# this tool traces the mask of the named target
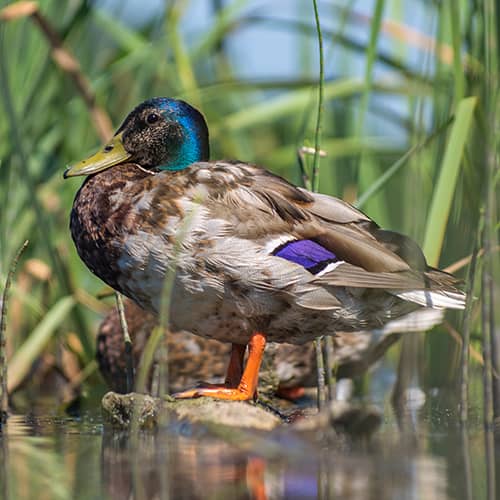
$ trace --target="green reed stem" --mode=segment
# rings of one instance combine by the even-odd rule
[[[183,223],[176,236],[176,240],[174,244],[173,255],[170,265],[165,275],[160,303],[159,324],[154,328],[152,333],[147,342],[142,355],[137,381],[137,392],[146,392],[146,382],[154,359],[154,355],[162,338],[167,330],[169,322],[169,313],[170,301],[176,273],[175,271],[178,259],[182,248],[182,244],[185,239],[190,228],[192,220],[195,215],[196,208],[195,206],[185,218]],[[168,357],[162,360],[165,364],[163,372],[164,379],[168,381]],[[168,391],[168,383],[163,385]],[[164,355],[168,356],[168,352],[164,351]]]
[[[499,80],[498,67],[499,48],[498,43],[499,30],[498,23],[498,3],[493,0],[485,0],[484,5],[485,33],[485,51],[486,73],[485,106],[487,111],[488,137],[485,157],[487,170],[486,180],[485,207],[485,236],[483,244],[485,255],[485,262],[484,271],[488,274],[490,302],[489,321],[492,362],[493,372],[500,370],[500,334],[495,326],[495,287],[493,286],[495,269],[498,273],[498,265],[494,266],[492,250],[498,243],[498,224],[497,183],[500,177],[500,168],[498,158],[499,137],[498,132],[500,124],[498,114],[500,107],[500,97],[498,93],[498,84]],[[494,377],[492,381],[493,397],[493,408],[495,421],[500,418],[500,382]]]
[[[462,345],[461,368],[461,388],[460,419],[462,423],[466,423],[468,416],[468,398],[469,376],[469,358],[471,318],[473,299],[473,292],[476,272],[478,252],[478,245],[481,235],[481,231],[479,231],[473,251],[467,278],[467,303],[462,322],[462,337],[463,341]]]
[[[312,187],[313,191],[317,191],[319,187],[319,174],[320,152],[321,128],[322,124],[324,84],[324,64],[323,41],[318,9],[316,0],[313,0],[314,14],[318,39],[319,57],[319,78],[318,101],[318,108],[315,135],[315,146],[312,181]]]
[[[323,40],[317,2],[317,0],[313,0],[313,4],[319,51],[319,77],[318,100],[318,106],[315,133],[315,146],[312,175],[311,186],[314,192],[318,191],[319,185],[320,161],[320,150],[321,132],[323,108],[324,90],[324,63]],[[316,357],[318,386],[317,391],[318,408],[321,412],[325,405],[326,393],[326,378],[330,376],[325,371],[323,352],[323,342],[321,337],[314,341]]]
[[[483,265],[481,280],[481,316],[482,338],[482,347],[484,363],[483,368],[484,419],[484,431],[486,462],[486,478],[488,498],[496,498],[495,493],[496,488],[495,471],[495,460],[493,434],[494,411],[493,404],[492,367],[491,337],[493,333],[490,328],[490,308],[493,306],[491,302],[493,298],[490,294],[491,280],[491,276],[487,265],[489,258],[485,247],[485,261]],[[483,232],[483,245],[488,246],[487,237],[485,234],[487,231],[484,227]]]
[[[122,296],[119,292],[115,292],[115,295],[119,318],[123,336],[126,368],[126,387],[127,393],[132,392],[134,387],[134,365],[132,349],[132,341],[129,333]]]
[[[329,400],[332,401],[336,399],[336,376],[334,368],[334,347],[333,340],[331,336],[327,336],[325,339],[325,361],[327,372],[326,382],[327,384],[327,395]]]
[[[7,414],[8,410],[7,370],[6,347],[6,324],[8,304],[9,293],[11,282],[16,270],[18,262],[22,254],[27,247],[29,242],[27,239],[20,248],[13,259],[7,275],[6,281],[2,297],[0,321],[0,378],[0,426]]]
[[[453,51],[453,79],[455,88],[454,93],[454,99],[455,103],[460,102],[464,96],[465,82],[465,78],[462,60],[462,49],[463,39],[461,35],[460,10],[460,2],[453,1],[449,3],[450,13],[450,19],[449,19],[451,27]]]
[[[318,410],[321,411],[325,408],[326,400],[326,379],[329,375],[325,373],[324,359],[323,354],[323,337],[319,337],[314,340],[315,355],[316,359],[317,373],[317,400]]]

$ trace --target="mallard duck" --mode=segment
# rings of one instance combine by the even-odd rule
[[[153,98],[142,103],[129,114],[111,141],[93,156],[67,168],[63,177],[88,176],[76,195],[70,218],[71,233],[80,257],[91,271],[112,287],[158,315],[161,309],[166,276],[173,277],[168,307],[169,328],[173,331],[183,331],[233,344],[225,385],[215,386],[208,384],[176,394],[178,398],[204,396],[235,400],[248,400],[255,396],[262,356],[267,341],[302,344],[320,335],[335,335],[336,331],[368,330],[380,327],[391,320],[420,307],[462,309],[466,298],[451,275],[428,266],[418,245],[407,237],[381,228],[365,214],[339,199],[307,191],[260,167],[237,161],[209,161],[208,129],[203,115],[184,101],[166,98]],[[249,358],[243,370],[243,358],[247,345]]]
[[[440,323],[443,317],[443,310],[423,308],[391,321],[378,330],[372,331],[337,332],[333,339],[333,363],[337,378],[351,378],[367,372],[404,333],[425,331]],[[224,378],[226,360],[230,353],[230,345],[185,332],[167,332],[165,338],[167,349],[168,376],[167,381],[171,390],[180,391],[203,380],[215,383]],[[283,343],[269,345],[266,351],[263,364],[267,372],[264,379],[271,382],[276,395],[288,399],[295,399],[304,393],[304,388],[314,387],[317,383],[316,358],[313,344],[296,345]],[[112,308],[99,325],[96,341],[96,357],[100,372],[111,389],[120,393],[127,392],[126,358],[122,331],[117,308]],[[146,343],[158,321],[157,316],[144,310],[128,299],[124,303],[124,310],[133,347],[134,365],[138,371]]]

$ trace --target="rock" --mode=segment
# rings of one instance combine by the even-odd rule
[[[379,410],[373,406],[357,404],[344,401],[332,401],[328,409],[318,413],[311,409],[307,409],[302,413],[303,418],[297,419],[292,426],[299,431],[313,431],[323,429],[332,428],[336,431],[356,438],[370,436],[380,426],[381,420],[381,415]]]
[[[375,407],[371,405],[354,404],[346,401],[333,401],[330,406],[330,415],[331,423],[337,430],[345,432],[353,437],[366,437],[372,435],[379,427],[382,421],[382,417],[380,411]]]
[[[268,431],[273,429],[282,423],[280,418],[259,406],[248,402],[235,402],[204,398],[181,400],[162,400],[146,395],[134,393],[124,395],[110,392],[103,397],[102,404],[103,413],[107,422],[115,427],[126,429],[131,426],[132,415],[136,415],[139,428],[151,429],[156,427],[163,417],[170,418],[208,425],[216,425]]]
[[[262,430],[272,430],[283,422],[280,418],[259,406],[248,402],[238,401],[227,401],[208,398],[199,398],[195,399],[163,403],[164,407],[170,412],[180,419],[186,419],[191,422],[197,422],[207,424],[217,424],[226,426]]]
[[[170,419],[200,424],[213,428],[214,426],[265,431],[272,430],[285,422],[275,414],[252,402],[228,401],[206,398],[176,400],[170,397],[163,400],[139,393],[121,394],[110,392],[103,397],[102,407],[106,422],[116,428],[127,429],[131,427],[134,414],[140,429],[154,429],[163,421]],[[370,436],[379,426],[381,421],[380,411],[376,407],[341,401],[333,401],[328,408],[320,413],[313,407],[297,409],[291,428],[302,432],[333,429],[338,433],[357,438]]]
[[[136,415],[138,426],[142,429],[153,429],[158,425],[158,421],[161,408],[161,401],[148,395],[133,393],[124,395],[112,392],[108,392],[103,398],[101,403],[105,421],[115,427],[126,429],[130,427],[133,415]]]

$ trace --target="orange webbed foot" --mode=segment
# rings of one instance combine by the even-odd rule
[[[238,401],[250,400],[254,398],[254,395],[248,391],[239,389],[241,388],[232,388],[228,387],[223,384],[219,385],[213,384],[213,387],[206,387],[210,384],[206,386],[193,388],[177,393],[173,394],[173,397],[177,399],[184,399],[202,397],[210,397],[220,399]]]
[[[246,347],[234,344],[229,365],[225,384],[202,384],[201,386],[174,394],[173,396],[178,399],[182,399],[198,397],[212,397],[218,399],[238,401],[250,400],[257,396],[258,375],[266,342],[266,337],[262,333],[256,332],[251,337],[248,344],[249,352],[246,366],[241,376],[241,368]]]

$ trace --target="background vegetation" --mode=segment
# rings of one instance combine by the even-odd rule
[[[12,399],[21,408],[67,381],[59,400],[69,402],[82,381],[84,391],[104,389],[95,371],[94,341],[97,325],[104,312],[114,305],[113,298],[101,299],[103,284],[92,276],[77,257],[68,229],[68,216],[79,182],[61,179],[65,166],[95,150],[138,102],[155,95],[176,96],[199,106],[209,122],[213,158],[236,158],[264,165],[297,183],[304,181],[297,155],[303,146],[313,146],[318,94],[317,36],[311,2],[283,2],[293,15],[269,14],[270,3],[246,0],[202,2],[211,12],[203,30],[195,27],[196,3],[178,1],[166,2],[160,14],[138,26],[98,2],[46,0],[38,3],[22,2],[8,6],[4,1],[0,16],[0,282],[4,283],[14,256],[26,238],[29,242],[12,285],[6,332],[10,390],[23,388]],[[483,254],[467,284],[474,296],[466,326],[447,324],[448,333],[409,339],[401,371],[413,365],[425,387],[454,386],[458,401],[460,373],[466,367],[469,342],[473,349],[471,388],[476,402],[482,400],[481,349],[486,349],[485,381],[495,384],[490,365],[498,354],[493,314],[498,295],[498,207],[495,200],[498,189],[498,50],[499,20],[494,0],[407,1],[377,0],[359,7],[351,1],[319,3],[325,49],[325,81],[321,148],[327,155],[321,159],[319,190],[356,203],[382,226],[409,234],[422,244],[431,264],[446,267],[483,248],[494,253]],[[286,33],[294,48],[283,45],[284,54],[293,52],[294,71],[282,77],[268,77],[245,66],[245,56],[255,64],[251,45],[235,50],[239,38],[254,29],[253,33]],[[416,7],[421,16],[418,27],[410,26]],[[466,334],[466,348],[462,350],[457,330]],[[312,165],[312,156],[303,153],[306,170]],[[461,267],[457,274],[466,277],[468,267]],[[267,54],[256,44],[264,61]]]

